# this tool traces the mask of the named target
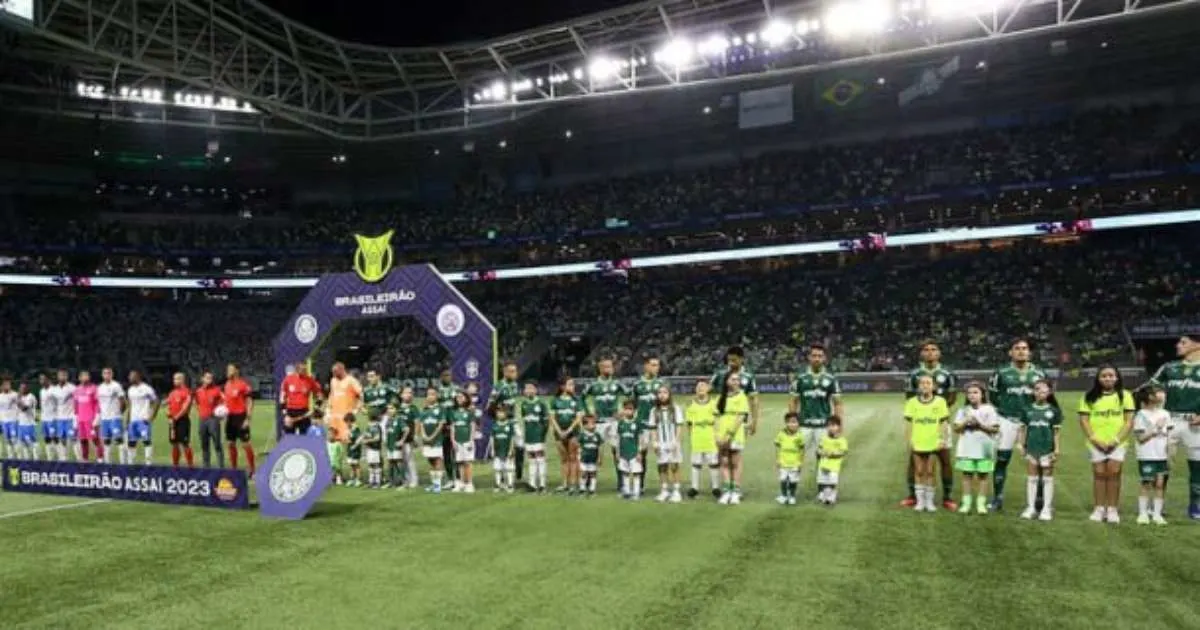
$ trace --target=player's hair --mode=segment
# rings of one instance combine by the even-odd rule
[[[1153,396],[1162,390],[1161,386],[1151,383],[1147,383],[1133,392],[1134,398],[1136,403],[1139,408],[1143,408],[1149,405]]]
[[[823,353],[828,353],[825,345],[819,342],[814,342],[809,344],[809,351],[815,350],[819,350]]]
[[[452,371],[448,369],[445,369],[441,371],[440,375],[441,377],[452,376]]]
[[[595,414],[591,413],[584,414],[582,419],[584,423],[590,421],[594,422],[597,419]]]
[[[784,416],[785,423],[793,419],[799,421],[799,414],[795,412],[787,412]]]
[[[921,341],[919,345],[919,349],[923,351],[925,349],[932,346],[932,347],[940,349],[940,347],[937,341],[930,338],[928,338]]]
[[[494,418],[498,415],[502,414],[507,417],[508,411],[506,407],[502,405],[497,402],[494,402],[488,406],[487,413],[490,416]]]
[[[658,361],[661,363],[660,357],[656,354],[649,354],[643,357],[643,364],[646,364],[652,361]]]
[[[434,386],[431,385],[426,388],[426,397],[428,398],[431,392],[436,396],[437,396],[438,392],[438,388]]]
[[[622,402],[622,408],[627,409],[632,409],[636,407],[635,401],[627,399]]]
[[[837,415],[831,415],[827,422],[827,426],[830,425],[842,426],[842,419]]]
[[[1012,339],[1009,346],[1010,350],[1017,345],[1023,343],[1027,346],[1032,348],[1032,344],[1027,337],[1017,337]]]
[[[455,406],[461,409],[472,409],[471,398],[465,389],[456,389],[454,396],[454,402]],[[460,396],[463,402],[459,403],[458,400]]]
[[[1047,403],[1057,408],[1062,409],[1056,397],[1053,385],[1048,379],[1043,378],[1038,380],[1033,383],[1034,388],[1039,384],[1045,384],[1050,391],[1050,394],[1047,399]]]
[[[1113,390],[1118,396],[1117,400],[1121,402],[1124,398],[1125,389],[1120,371],[1114,365],[1106,363],[1099,366],[1094,377],[1092,386],[1084,395],[1085,401],[1090,405],[1094,404],[1103,394],[1103,390],[1101,386],[1099,377],[1102,372],[1107,369],[1113,370],[1116,375],[1116,380]]]
[[[735,345],[728,348],[726,352],[726,358],[733,356],[739,357],[744,359],[745,355],[744,350],[741,346]]]
[[[604,362],[613,362],[614,358],[609,355],[602,355],[597,359],[597,364]]]
[[[989,404],[989,395],[987,387],[982,382],[975,380],[966,383],[963,387],[964,398],[965,397],[967,390],[974,388],[980,390],[981,394],[981,404]]]
[[[519,367],[516,361],[514,360],[506,360],[503,364],[502,368],[513,367]]]

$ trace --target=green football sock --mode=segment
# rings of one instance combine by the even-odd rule
[[[998,497],[1002,497],[1007,476],[1007,469],[1012,456],[1012,451],[999,451],[993,478],[993,496]]]
[[[1200,505],[1200,461],[1188,460],[1189,474],[1189,505]]]
[[[788,497],[789,485],[788,481],[785,480],[780,482],[780,495],[784,497]]]

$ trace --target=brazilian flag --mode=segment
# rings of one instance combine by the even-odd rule
[[[851,75],[828,75],[818,77],[815,84],[816,97],[818,106],[827,108],[844,109],[862,104],[865,99],[865,95],[867,83],[863,78]]]

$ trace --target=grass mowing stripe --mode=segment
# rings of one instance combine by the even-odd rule
[[[8,519],[39,514],[64,510],[86,507],[92,505],[111,502],[111,499],[94,499],[73,503],[63,504],[31,509],[8,513],[0,514],[0,520]]]

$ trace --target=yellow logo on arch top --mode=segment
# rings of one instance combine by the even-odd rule
[[[390,230],[380,236],[371,237],[360,235],[355,235],[358,246],[354,256],[354,269],[359,277],[366,282],[373,283],[382,280],[390,270],[393,264],[393,250],[390,240],[395,230]]]

